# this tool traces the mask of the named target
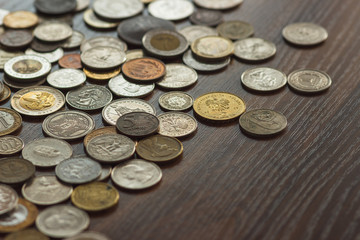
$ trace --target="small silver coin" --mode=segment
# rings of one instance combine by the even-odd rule
[[[80,70],[67,68],[63,68],[65,69],[60,69],[55,71],[51,73],[47,76],[47,81],[49,85],[55,88],[62,89],[68,89],[76,87],[82,85],[86,80],[86,76],[84,72]]]
[[[260,91],[265,92],[277,90],[285,86],[287,82],[287,78],[286,74],[278,70],[271,68],[263,67],[259,67],[261,68],[255,68],[246,70],[241,76],[241,82],[248,88],[256,91]]]
[[[97,47],[94,47],[87,50],[81,54],[81,60],[84,65],[89,68],[97,70],[107,70],[115,68],[120,66],[126,60],[126,56],[125,52],[120,50],[120,49],[112,47],[106,47],[101,46]]]
[[[34,30],[34,36],[38,39],[47,42],[56,42],[64,40],[72,36],[73,31],[71,27],[67,24],[63,22],[48,21],[41,24],[37,26]]]
[[[84,40],[85,39],[85,35],[83,33],[74,30],[72,36],[66,40],[64,44],[62,44],[62,48],[67,49],[71,49],[79,47]]]
[[[191,1],[183,0],[170,0],[172,1],[164,0],[158,0],[149,4],[148,9],[149,13],[153,16],[161,19],[170,20],[179,20],[184,19],[190,16],[194,11],[194,6],[192,2]]]
[[[121,74],[109,80],[108,86],[112,93],[120,97],[134,97],[141,98],[146,96],[152,93],[155,87],[155,83],[149,84],[136,84],[128,81],[124,78],[122,74]]]
[[[159,97],[159,104],[161,108],[170,111],[184,111],[192,107],[194,101],[193,97],[188,94],[184,92],[176,91],[173,91],[165,93]]]
[[[160,122],[159,127],[159,134],[165,136],[174,137],[178,138],[187,136],[191,134],[197,130],[197,122],[194,117],[186,113],[180,112],[169,112],[158,115],[158,118]]]
[[[196,25],[192,25],[183,28],[180,30],[178,31],[188,40],[189,44],[190,44],[196,40],[196,39],[207,36],[217,36],[218,34],[216,30],[212,28],[206,26]]]
[[[297,91],[305,93],[312,93],[321,92],[328,89],[331,86],[332,82],[331,77],[326,73],[318,70],[306,69],[300,69],[302,70],[297,70],[289,74],[288,79],[288,83],[291,88]]]
[[[246,39],[239,40],[234,43],[235,50],[234,55],[239,58],[248,61],[260,61],[268,59],[274,56],[276,52],[276,47],[273,43],[260,38],[244,38]]]
[[[62,48],[58,48],[55,50],[51,52],[46,52],[46,53],[34,51],[33,49],[29,48],[25,51],[26,56],[27,55],[33,55],[42,57],[46,59],[51,63],[55,63],[56,62],[61,58],[63,57],[64,53],[63,49]]]
[[[117,38],[112,37],[108,36],[99,36],[97,37],[96,37],[86,40],[83,41],[80,47],[81,52],[85,52],[87,50],[91,48],[103,46],[107,47],[112,47],[117,48],[124,52],[127,51],[127,47],[126,43],[122,41]]]
[[[49,61],[45,58],[33,55],[23,55],[17,56],[12,58],[5,63],[4,68],[5,73],[10,77],[16,79],[31,80],[42,77],[48,74],[51,69],[51,65]]]
[[[193,54],[191,50],[188,50],[183,56],[182,61],[188,66],[196,70],[201,71],[207,72],[208,71],[214,71],[222,69],[228,66],[231,60],[231,58],[229,57],[224,60],[217,61],[213,62],[214,61],[208,62],[204,62],[197,60],[199,59],[194,58]]]
[[[328,34],[326,30],[326,29],[316,24],[312,23],[301,22],[303,23],[295,23],[288,25],[283,29],[282,34],[285,39],[289,42],[296,45],[305,46],[310,46],[322,43],[323,42],[328,38]]]
[[[0,155],[11,155],[20,152],[24,147],[24,143],[22,139],[16,136],[6,135],[8,136],[4,136],[0,137]]]
[[[143,10],[144,6],[144,4],[139,0],[95,0],[93,6],[94,12],[99,16],[105,19],[114,20],[119,20],[137,15],[138,14]]]
[[[18,203],[18,195],[16,191],[12,188],[9,186],[2,184],[0,184],[0,196],[1,200],[0,205],[0,215],[2,215],[11,211],[17,207]]]
[[[163,79],[156,83],[156,85],[167,89],[180,89],[191,86],[197,82],[198,76],[195,70],[185,65],[181,64],[166,64],[166,74]]]

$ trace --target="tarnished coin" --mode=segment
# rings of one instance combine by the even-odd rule
[[[144,58],[139,58],[135,59],[125,62],[122,66],[122,72],[127,78],[137,82],[144,83],[150,83],[154,81],[159,79],[165,75],[165,64],[161,61],[157,59],[146,57],[142,57]]]
[[[47,115],[53,113],[57,111],[63,107],[65,103],[65,98],[63,94],[58,90],[51,87],[43,86],[36,87],[32,87],[24,88],[18,91],[12,96],[11,101],[11,107],[21,114],[31,116],[42,116]]]
[[[106,123],[110,125],[116,125],[116,122],[119,117],[127,113],[132,112],[147,112],[155,115],[155,109],[152,105],[147,102],[143,100],[138,99],[134,99],[124,98],[125,99],[120,99],[113,101],[109,104],[103,108],[102,115],[102,116]]]
[[[189,43],[190,44],[196,40],[196,39],[207,36],[217,36],[218,34],[216,30],[212,28],[206,26],[196,25],[192,25],[185,27],[178,31],[185,36]]]
[[[46,75],[50,72],[51,68],[50,62],[46,59],[42,57],[31,55],[22,55],[14,57],[7,61],[4,65],[4,70],[7,75],[12,78],[17,79],[27,80],[31,80],[42,77]]]
[[[100,182],[94,182],[88,184],[79,186],[75,188],[71,196],[71,200],[73,204],[79,208],[84,210],[93,212],[94,211],[100,211],[105,210],[114,206],[118,203],[120,197],[118,191],[112,186],[106,183]]]
[[[47,42],[55,42],[64,40],[72,36],[73,31],[71,27],[67,24],[63,22],[59,22],[51,21],[52,22],[47,22],[43,23],[35,28],[34,31],[34,36],[40,40]]]
[[[196,4],[201,7],[211,9],[223,10],[233,8],[239,5],[244,1],[242,0],[220,0],[222,1],[216,0],[194,0],[195,4]]]
[[[8,86],[13,89],[19,90],[22,89],[30,87],[35,87],[43,84],[46,82],[46,78],[40,78],[40,80],[33,81],[29,82],[16,82],[15,80],[11,79],[5,75],[3,77],[3,82]]]
[[[293,44],[304,46],[309,46],[319,44],[323,42],[328,38],[328,34],[326,30],[322,27],[316,24],[312,23],[300,22],[302,23],[295,23],[288,25],[283,29],[282,34],[285,39],[289,42]]]
[[[149,137],[148,137],[139,141],[136,147],[136,153],[142,158],[149,161],[158,162],[163,162],[170,161],[175,159],[181,155],[183,151],[183,146],[181,142],[175,138],[159,135],[154,135]]]
[[[55,42],[44,42],[35,38],[34,38],[30,45],[30,48],[37,52],[41,53],[45,53],[52,52],[61,47],[64,42],[65,41]]]
[[[51,73],[47,76],[47,81],[49,85],[55,88],[62,89],[67,89],[76,87],[82,85],[86,80],[86,76],[84,72],[80,70],[73,69],[69,68],[71,69],[60,69],[55,71]]]
[[[107,70],[115,68],[120,66],[126,60],[126,56],[125,52],[117,48],[111,47],[105,47],[99,46],[101,47],[94,47],[87,50],[81,54],[81,60],[84,65],[89,68],[99,70]]]
[[[3,22],[6,27],[14,29],[22,29],[29,28],[35,26],[38,22],[39,20],[37,15],[31,12],[27,11],[16,11],[10,13],[4,17]]]
[[[67,49],[71,49],[79,47],[84,40],[85,39],[85,35],[82,33],[78,31],[73,30],[71,37],[67,39],[64,43],[63,45],[62,43],[62,48]]]
[[[31,179],[25,183],[22,187],[22,194],[24,198],[33,203],[39,205],[51,205],[59,203],[67,200],[70,196],[73,190],[72,186],[63,184],[53,175],[41,175],[43,176],[38,176]]]
[[[55,50],[51,52],[47,52],[45,53],[41,52],[37,52],[30,48],[25,51],[25,54],[29,55],[33,55],[42,57],[46,59],[51,63],[55,63],[56,62],[63,57],[64,53],[63,49],[62,48],[58,48]]]
[[[112,93],[120,97],[134,97],[141,98],[146,96],[153,92],[155,85],[154,83],[148,84],[138,84],[132,83],[128,81],[124,78],[122,74],[121,74],[109,80],[108,86]]]
[[[255,109],[257,110],[252,110],[245,113],[240,117],[239,122],[241,129],[246,133],[253,136],[269,136],[274,135],[279,133],[285,129],[287,125],[287,121],[286,117],[282,114],[278,112],[268,109]]]
[[[90,182],[96,180],[100,176],[101,172],[101,165],[97,162],[91,159],[86,156],[77,156],[63,161],[58,164],[55,169],[56,176],[62,181],[66,183],[73,184],[82,184]]]
[[[16,184],[24,182],[33,176],[35,172],[35,166],[29,161],[21,158],[15,157],[11,158],[4,158],[0,159],[0,182],[8,184]]]
[[[36,226],[41,232],[50,237],[57,238],[64,238],[73,236],[80,233],[86,229],[89,225],[90,221],[88,214],[84,211],[72,206],[68,205],[57,205],[45,209],[40,213],[36,220]]]
[[[223,59],[230,56],[234,53],[234,44],[229,39],[217,36],[207,36],[195,40],[191,45],[191,49],[194,54],[199,57],[203,59],[210,60],[218,60]]]
[[[60,67],[65,68],[73,68],[78,69],[82,68],[81,57],[80,59],[80,54],[76,53],[72,53],[74,54],[69,54],[65,55],[61,58],[59,59],[58,63]]]
[[[55,14],[53,15],[60,14],[65,14],[71,12],[75,9],[77,5],[76,0],[54,0],[50,1],[46,0],[35,0],[34,5],[37,10],[45,14],[50,14],[48,15]]]
[[[96,129],[92,131],[88,134],[85,136],[84,140],[84,144],[85,148],[87,146],[89,141],[93,138],[100,135],[109,134],[117,134],[117,131],[115,126],[107,126],[102,128]]]
[[[1,49],[0,50],[0,68],[1,70],[4,69],[4,66],[6,62],[12,58],[20,55],[24,55],[24,53],[19,51],[15,52],[11,52]]]
[[[3,21],[4,17],[10,13],[8,10],[4,9],[0,9],[0,26],[4,25],[3,24]]]
[[[193,54],[191,50],[188,50],[183,56],[182,61],[188,66],[196,70],[201,71],[214,71],[219,70],[228,66],[231,60],[231,58],[230,57],[226,58],[223,60],[207,62],[203,62],[198,60],[199,59],[194,58]]]
[[[96,181],[103,181],[109,178],[112,172],[112,167],[109,165],[102,165],[102,170],[100,175]]]
[[[23,229],[33,224],[38,215],[38,210],[35,205],[34,205],[26,200],[21,198],[19,198],[17,207],[13,210],[12,211],[7,213],[0,216],[0,232],[3,233],[15,232]]]
[[[193,103],[194,100],[193,100],[192,96],[184,92],[176,91],[173,91],[162,94],[159,99],[159,104],[161,108],[170,111],[184,111],[192,107]]]
[[[241,82],[248,88],[257,91],[262,91],[264,92],[277,90],[285,86],[287,82],[287,78],[286,74],[278,70],[271,68],[265,67],[261,67],[259,68],[255,68],[246,70],[241,76]]]
[[[194,102],[193,108],[195,113],[199,116],[207,120],[216,121],[225,121],[232,120],[238,117],[243,113],[244,113],[246,108],[245,103],[241,98],[233,94],[224,92],[211,92],[200,96]]]
[[[170,0],[172,1],[164,0],[158,0],[149,4],[148,9],[149,13],[155,17],[168,20],[180,20],[189,17],[194,11],[194,7],[192,2],[191,1],[183,0]]]
[[[86,150],[89,155],[93,158],[101,162],[110,163],[114,163],[118,162],[123,161],[129,158],[134,155],[135,149],[135,143],[129,138],[123,135],[117,134],[105,134],[94,137],[90,140],[86,146]]]
[[[85,51],[95,47],[112,47],[120,49],[120,50],[125,52],[127,50],[127,46],[126,43],[116,38],[109,36],[100,36],[96,37],[86,40],[83,41],[80,47],[81,52],[85,52]]]
[[[22,151],[22,157],[27,160],[31,162],[36,166],[43,167],[50,167],[55,166],[62,161],[71,157],[73,153],[73,150],[71,145],[65,141],[53,138],[43,138],[37,139],[32,141],[26,145]]]
[[[18,201],[18,195],[16,191],[12,188],[6,185],[2,184],[0,184],[0,196],[1,200],[0,205],[0,216],[11,211],[17,207]]]
[[[139,190],[151,187],[155,185],[161,181],[162,176],[162,172],[160,168],[155,164],[151,162],[146,161],[139,159],[132,159],[132,160],[122,163],[116,166],[113,170],[111,177],[113,182],[120,187],[127,189],[134,190]]]
[[[6,236],[4,240],[50,240],[49,238],[37,230],[33,228],[28,228],[23,230],[14,232]]]
[[[92,9],[89,9],[85,11],[83,15],[84,22],[90,26],[91,27],[99,29],[109,29],[116,28],[118,25],[118,23],[111,22],[107,22],[100,19],[95,15]]]
[[[6,136],[0,137],[0,155],[11,155],[20,152],[24,147],[24,143],[22,139],[16,136],[13,136],[10,135]],[[1,216],[1,212],[0,214]]]
[[[159,86],[168,89],[180,89],[191,86],[197,82],[198,76],[195,70],[187,66],[182,64],[178,64],[174,63],[175,64],[166,64],[166,74],[162,80],[156,83]]]
[[[165,136],[173,137],[177,137],[178,138],[187,136],[193,133],[197,130],[197,121],[190,115],[186,113],[180,112],[169,112],[158,115],[158,118],[160,122],[159,127],[159,134]]]
[[[107,80],[118,75],[121,71],[121,69],[120,67],[115,69],[106,71],[100,71],[95,72],[91,70],[84,68],[83,67],[83,71],[87,77],[93,79],[93,80],[97,80],[101,81],[103,80]]]
[[[274,43],[265,40],[260,38],[244,38],[246,39],[239,40],[234,43],[235,50],[234,55],[239,58],[248,61],[260,61],[265,60],[274,56],[276,52],[276,47]]]
[[[22,125],[22,119],[21,115],[17,112],[11,109],[5,108],[0,108],[0,136],[7,135],[19,129]]]
[[[84,112],[70,110],[72,111],[62,111],[51,115],[46,118],[43,122],[42,126],[43,130],[48,136],[53,137],[58,139],[71,140],[82,138],[90,132],[95,128],[95,123],[92,117]]]
[[[126,53],[126,61],[129,61],[137,58],[141,58],[145,56],[145,55],[142,49],[135,49],[131,50],[127,50]]]
[[[210,26],[216,26],[221,23],[223,22],[223,15],[221,11],[210,10],[202,9],[197,9],[189,18],[189,20],[193,23],[197,25]]]
[[[95,0],[93,4],[93,8],[95,13],[99,16],[105,19],[108,19],[114,21],[119,20],[137,15],[138,14],[143,10],[144,6],[144,4],[139,0]]]
[[[90,231],[81,233],[80,234],[73,237],[67,238],[64,240],[110,240],[110,239],[101,233]]]
[[[300,69],[302,70],[297,70],[291,73],[288,77],[288,83],[290,87],[297,91],[305,93],[314,93],[323,91],[327,89],[331,86],[332,82],[331,77],[326,73],[318,70],[304,69]]]
[[[9,87],[4,85],[3,88],[2,94],[0,96],[0,102],[1,102],[5,101],[9,99],[11,95],[11,91]]]
[[[84,10],[84,9],[88,8],[88,7],[90,4],[90,0],[76,0],[77,4],[75,11],[75,12],[79,12]]]
[[[117,119],[116,126],[120,133],[132,137],[144,137],[153,134],[157,132],[159,127],[159,119],[155,116],[153,114],[142,112],[133,112],[122,115],[118,120]]]
[[[220,35],[220,36],[233,40],[235,40],[247,38],[253,35],[254,33],[254,29],[252,25],[246,22],[235,20],[237,21],[227,21],[221,24],[217,27],[217,30]]]
[[[0,42],[5,48],[12,49],[20,49],[25,47],[29,45],[33,39],[32,33],[30,31],[24,30],[9,30],[0,36]]]

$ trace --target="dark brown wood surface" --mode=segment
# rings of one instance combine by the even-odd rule
[[[190,137],[182,140],[184,147],[183,157],[177,162],[162,166],[163,179],[159,185],[147,191],[129,192],[119,189],[120,199],[117,207],[106,212],[91,215],[90,229],[104,233],[113,239],[170,239],[174,240],[223,239],[264,239],[268,240],[289,239],[360,239],[360,69],[360,4],[358,0],[245,0],[240,7],[224,12],[224,20],[243,20],[253,24],[256,36],[273,41],[277,47],[277,55],[272,59],[262,64],[245,64],[234,58],[226,69],[212,74],[199,74],[198,84],[186,91],[195,98],[205,93],[213,91],[227,91],[242,97],[246,102],[248,110],[259,108],[270,108],[283,113],[288,119],[288,129],[280,136],[269,139],[251,139],[241,132],[237,121],[225,124],[210,124],[199,122],[198,132]],[[301,68],[311,68],[327,72],[333,80],[331,88],[323,94],[301,95],[292,91],[287,87],[277,92],[265,95],[248,92],[240,85],[240,75],[245,70],[257,66],[270,66],[288,73]],[[310,48],[300,48],[291,46],[284,41],[281,35],[282,28],[289,23],[304,21],[320,24],[328,30],[329,38],[324,44]],[[36,138],[44,137],[41,126],[43,118],[31,119],[24,117],[23,127],[18,134],[27,143]],[[74,29],[84,32],[87,38],[102,35],[117,36],[115,31],[96,31],[86,26],[82,19],[82,12],[74,15]],[[24,9],[35,11],[31,1],[11,0],[0,0],[0,7],[14,11]],[[153,104],[159,113],[158,98],[165,91],[157,89],[146,100]],[[73,144],[75,155],[84,153],[83,144],[77,141]],[[93,114],[97,128],[104,125],[99,111]],[[179,28],[191,24],[187,20],[176,23]],[[5,102],[1,107],[10,107],[10,102]]]

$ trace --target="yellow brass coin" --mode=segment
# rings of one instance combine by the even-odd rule
[[[114,206],[118,203],[119,199],[119,194],[117,190],[112,186],[106,183],[100,182],[94,182],[89,184],[79,186],[75,188],[71,196],[71,200],[74,205],[81,209],[88,211],[99,211],[104,210],[110,208]]]
[[[86,76],[92,79],[97,80],[107,80],[116,76],[120,73],[121,69],[122,68],[118,68],[114,70],[102,72],[93,72],[87,69],[83,68],[83,70]]]
[[[20,106],[28,110],[33,110],[31,111],[40,110],[44,110],[44,109],[52,107],[55,103],[55,98],[53,94],[47,92],[39,91],[32,91],[27,93],[22,96],[21,97],[19,101]]]
[[[176,37],[174,35],[163,33],[155,35],[151,38],[150,42],[153,47],[159,50],[166,51],[171,51],[177,49],[180,45],[180,40]]]
[[[193,108],[196,114],[201,117],[208,120],[219,121],[226,121],[234,119],[238,117],[243,113],[244,113],[246,108],[245,103],[241,98],[233,94],[224,92],[212,92],[203,95],[199,97],[194,101]]]
[[[199,38],[194,41],[191,45],[191,49],[195,55],[196,55],[201,58],[203,58],[209,60],[217,60],[225,58],[233,54],[235,49],[232,41],[226,38],[217,36],[204,36],[206,37]]]
[[[31,59],[25,59],[20,61],[19,61],[14,64],[13,65],[12,67],[15,72],[23,74],[30,74],[38,72],[42,67],[42,64],[38,61]]]

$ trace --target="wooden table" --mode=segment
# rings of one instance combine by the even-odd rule
[[[246,102],[248,110],[259,108],[269,108],[283,113],[288,119],[288,129],[280,136],[266,140],[249,138],[241,132],[237,121],[225,124],[208,124],[200,121],[196,134],[183,140],[184,150],[183,157],[177,162],[162,166],[163,179],[159,185],[147,191],[129,192],[119,189],[120,199],[117,207],[106,212],[91,215],[90,230],[103,232],[113,239],[187,239],[247,239],[300,239],[360,239],[360,233],[360,143],[360,73],[359,69],[360,55],[360,5],[358,0],[291,0],[245,0],[240,7],[224,12],[224,20],[243,20],[253,24],[256,36],[273,41],[277,47],[277,54],[272,60],[259,64],[245,64],[234,58],[226,69],[212,74],[199,74],[198,84],[186,91],[195,98],[205,93],[213,91],[224,91],[233,93],[243,98]],[[259,66],[270,66],[288,74],[296,69],[309,68],[325,71],[332,77],[333,85],[326,93],[312,95],[301,95],[287,88],[271,94],[255,94],[247,91],[240,85],[240,76],[244,70]],[[286,43],[281,36],[282,27],[290,23],[304,21],[320,24],[328,30],[329,38],[324,44],[311,48],[297,48]],[[23,128],[18,134],[27,143],[33,139],[44,137],[41,126],[43,118],[33,119],[24,117]],[[82,12],[74,15],[74,29],[84,32],[87,38],[102,35],[117,36],[116,31],[96,31],[87,27],[82,19]],[[31,1],[0,0],[0,8],[35,11]],[[158,105],[158,98],[165,91],[158,89],[145,99],[156,107],[158,113],[162,112]],[[75,154],[84,154],[83,145],[81,141],[72,143]],[[104,125],[100,112],[92,114],[98,128]],[[176,23],[179,28],[189,24],[187,20]],[[8,100],[2,107],[11,107]]]

